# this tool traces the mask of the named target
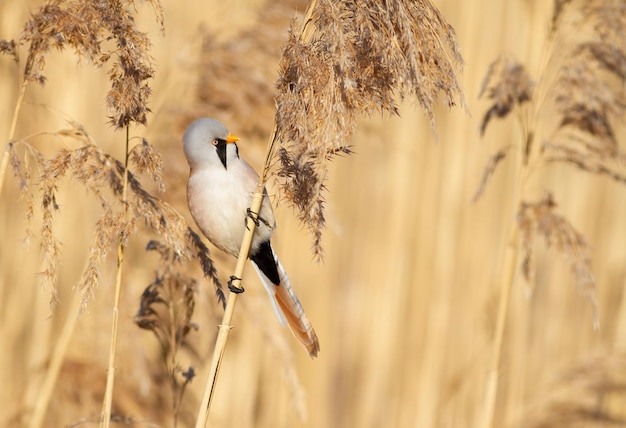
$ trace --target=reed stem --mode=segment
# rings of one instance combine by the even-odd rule
[[[32,417],[28,426],[30,428],[41,428],[50,400],[54,386],[57,380],[70,342],[81,310],[81,299],[79,294],[75,293],[72,298],[69,314],[65,322],[60,335],[56,340],[54,350],[51,356],[49,365],[39,389]]]
[[[8,143],[0,162],[0,197],[2,194],[7,166],[8,165],[10,150],[10,145],[15,136],[16,126],[17,128],[17,122],[20,114],[24,99],[27,85],[28,85],[28,81],[24,80],[21,84],[12,119],[8,139]]]
[[[112,326],[109,360],[107,372],[107,379],[100,424],[101,428],[110,428],[111,413],[115,375],[115,367],[119,314],[119,305],[121,292],[122,272],[125,249],[125,232],[123,229],[120,234],[118,246],[117,268],[114,300]],[[129,128],[127,125],[126,130],[125,161],[124,166],[123,189],[122,199],[124,216],[124,223],[126,223],[128,212],[127,196],[128,186],[129,141]]]
[[[505,332],[505,328],[508,316],[511,291],[513,287],[515,275],[514,275],[518,251],[518,246],[517,242],[519,231],[517,225],[513,224],[508,243],[502,273],[503,282],[500,295],[495,334],[492,351],[492,357],[488,374],[487,383],[483,413],[483,417],[480,427],[485,428],[490,428],[494,427],[495,408],[498,390],[499,373]]]

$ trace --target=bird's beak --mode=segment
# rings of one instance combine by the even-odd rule
[[[236,136],[231,134],[228,134],[227,138],[226,136],[226,142],[229,143],[234,143],[238,141],[239,141],[239,137]]]

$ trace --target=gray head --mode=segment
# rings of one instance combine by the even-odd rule
[[[183,146],[185,154],[189,164],[192,169],[198,168],[204,166],[216,166],[227,168],[227,159],[238,157],[237,147],[235,143],[239,138],[229,133],[227,129],[219,120],[212,118],[202,118],[196,120],[189,125],[184,134],[183,139]]]

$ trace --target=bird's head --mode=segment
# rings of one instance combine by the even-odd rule
[[[219,120],[211,118],[202,118],[196,120],[189,125],[184,134],[183,139],[183,146],[186,157],[192,169],[207,166],[228,168],[228,161],[238,157],[238,151],[236,143],[239,138],[229,133],[227,129]]]

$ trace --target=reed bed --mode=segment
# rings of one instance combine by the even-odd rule
[[[457,41],[418,39],[429,47],[445,46],[445,58],[428,55],[444,74],[435,86],[452,88],[448,98],[371,86],[373,98],[354,98],[350,84],[372,76],[346,74],[363,55],[318,35],[316,47],[332,53],[322,59],[329,75],[299,74],[302,83],[344,78],[343,108],[364,108],[366,115],[317,109],[326,128],[283,129],[286,153],[275,158],[269,188],[279,226],[273,242],[321,339],[322,352],[311,361],[274,319],[260,284],[246,273],[247,291],[240,298],[207,425],[213,426],[266,427],[320,426],[327,427],[619,426],[625,423],[624,365],[626,312],[624,302],[626,211],[623,161],[623,33],[610,31],[623,23],[623,1],[518,1],[506,2],[439,0],[434,3]],[[141,5],[119,2],[126,25],[96,35],[103,45],[71,43],[89,33],[83,24],[54,37],[44,56],[33,59],[34,79],[22,90],[31,37],[23,39],[16,68],[12,45],[45,2],[1,2],[0,8],[0,86],[2,95],[0,133],[10,145],[0,199],[0,359],[1,426],[33,426],[33,416],[41,417],[40,426],[94,426],[101,423],[111,339],[112,307],[119,312],[114,384],[111,394],[111,426],[194,426],[223,306],[219,284],[229,277],[235,263],[206,245],[191,228],[183,194],[187,171],[179,137],[192,117],[215,115],[240,137],[239,153],[261,171],[265,144],[275,122],[277,92],[281,121],[295,125],[300,119],[290,116],[306,94],[295,96],[289,52],[299,52],[289,26],[294,16],[302,17],[308,3],[208,2],[183,8],[168,0]],[[125,68],[116,37],[122,29],[147,40],[132,76],[141,109],[117,98],[115,79]],[[356,37],[345,30],[351,4],[323,11],[315,18],[349,39]],[[297,162],[313,165],[313,188],[294,188]],[[293,151],[294,135],[326,143],[322,151]],[[114,305],[119,242],[124,244],[119,304]],[[497,374],[491,405],[487,407],[489,373]],[[463,74],[451,75],[443,60],[455,67],[464,58]],[[49,402],[40,410],[44,385],[49,385]],[[399,68],[382,46],[378,54]],[[438,16],[428,15],[422,25],[435,25]],[[51,2],[62,9],[82,2]],[[341,125],[325,118],[349,118]],[[343,152],[328,164],[321,159]],[[430,90],[418,81],[413,89]]]

